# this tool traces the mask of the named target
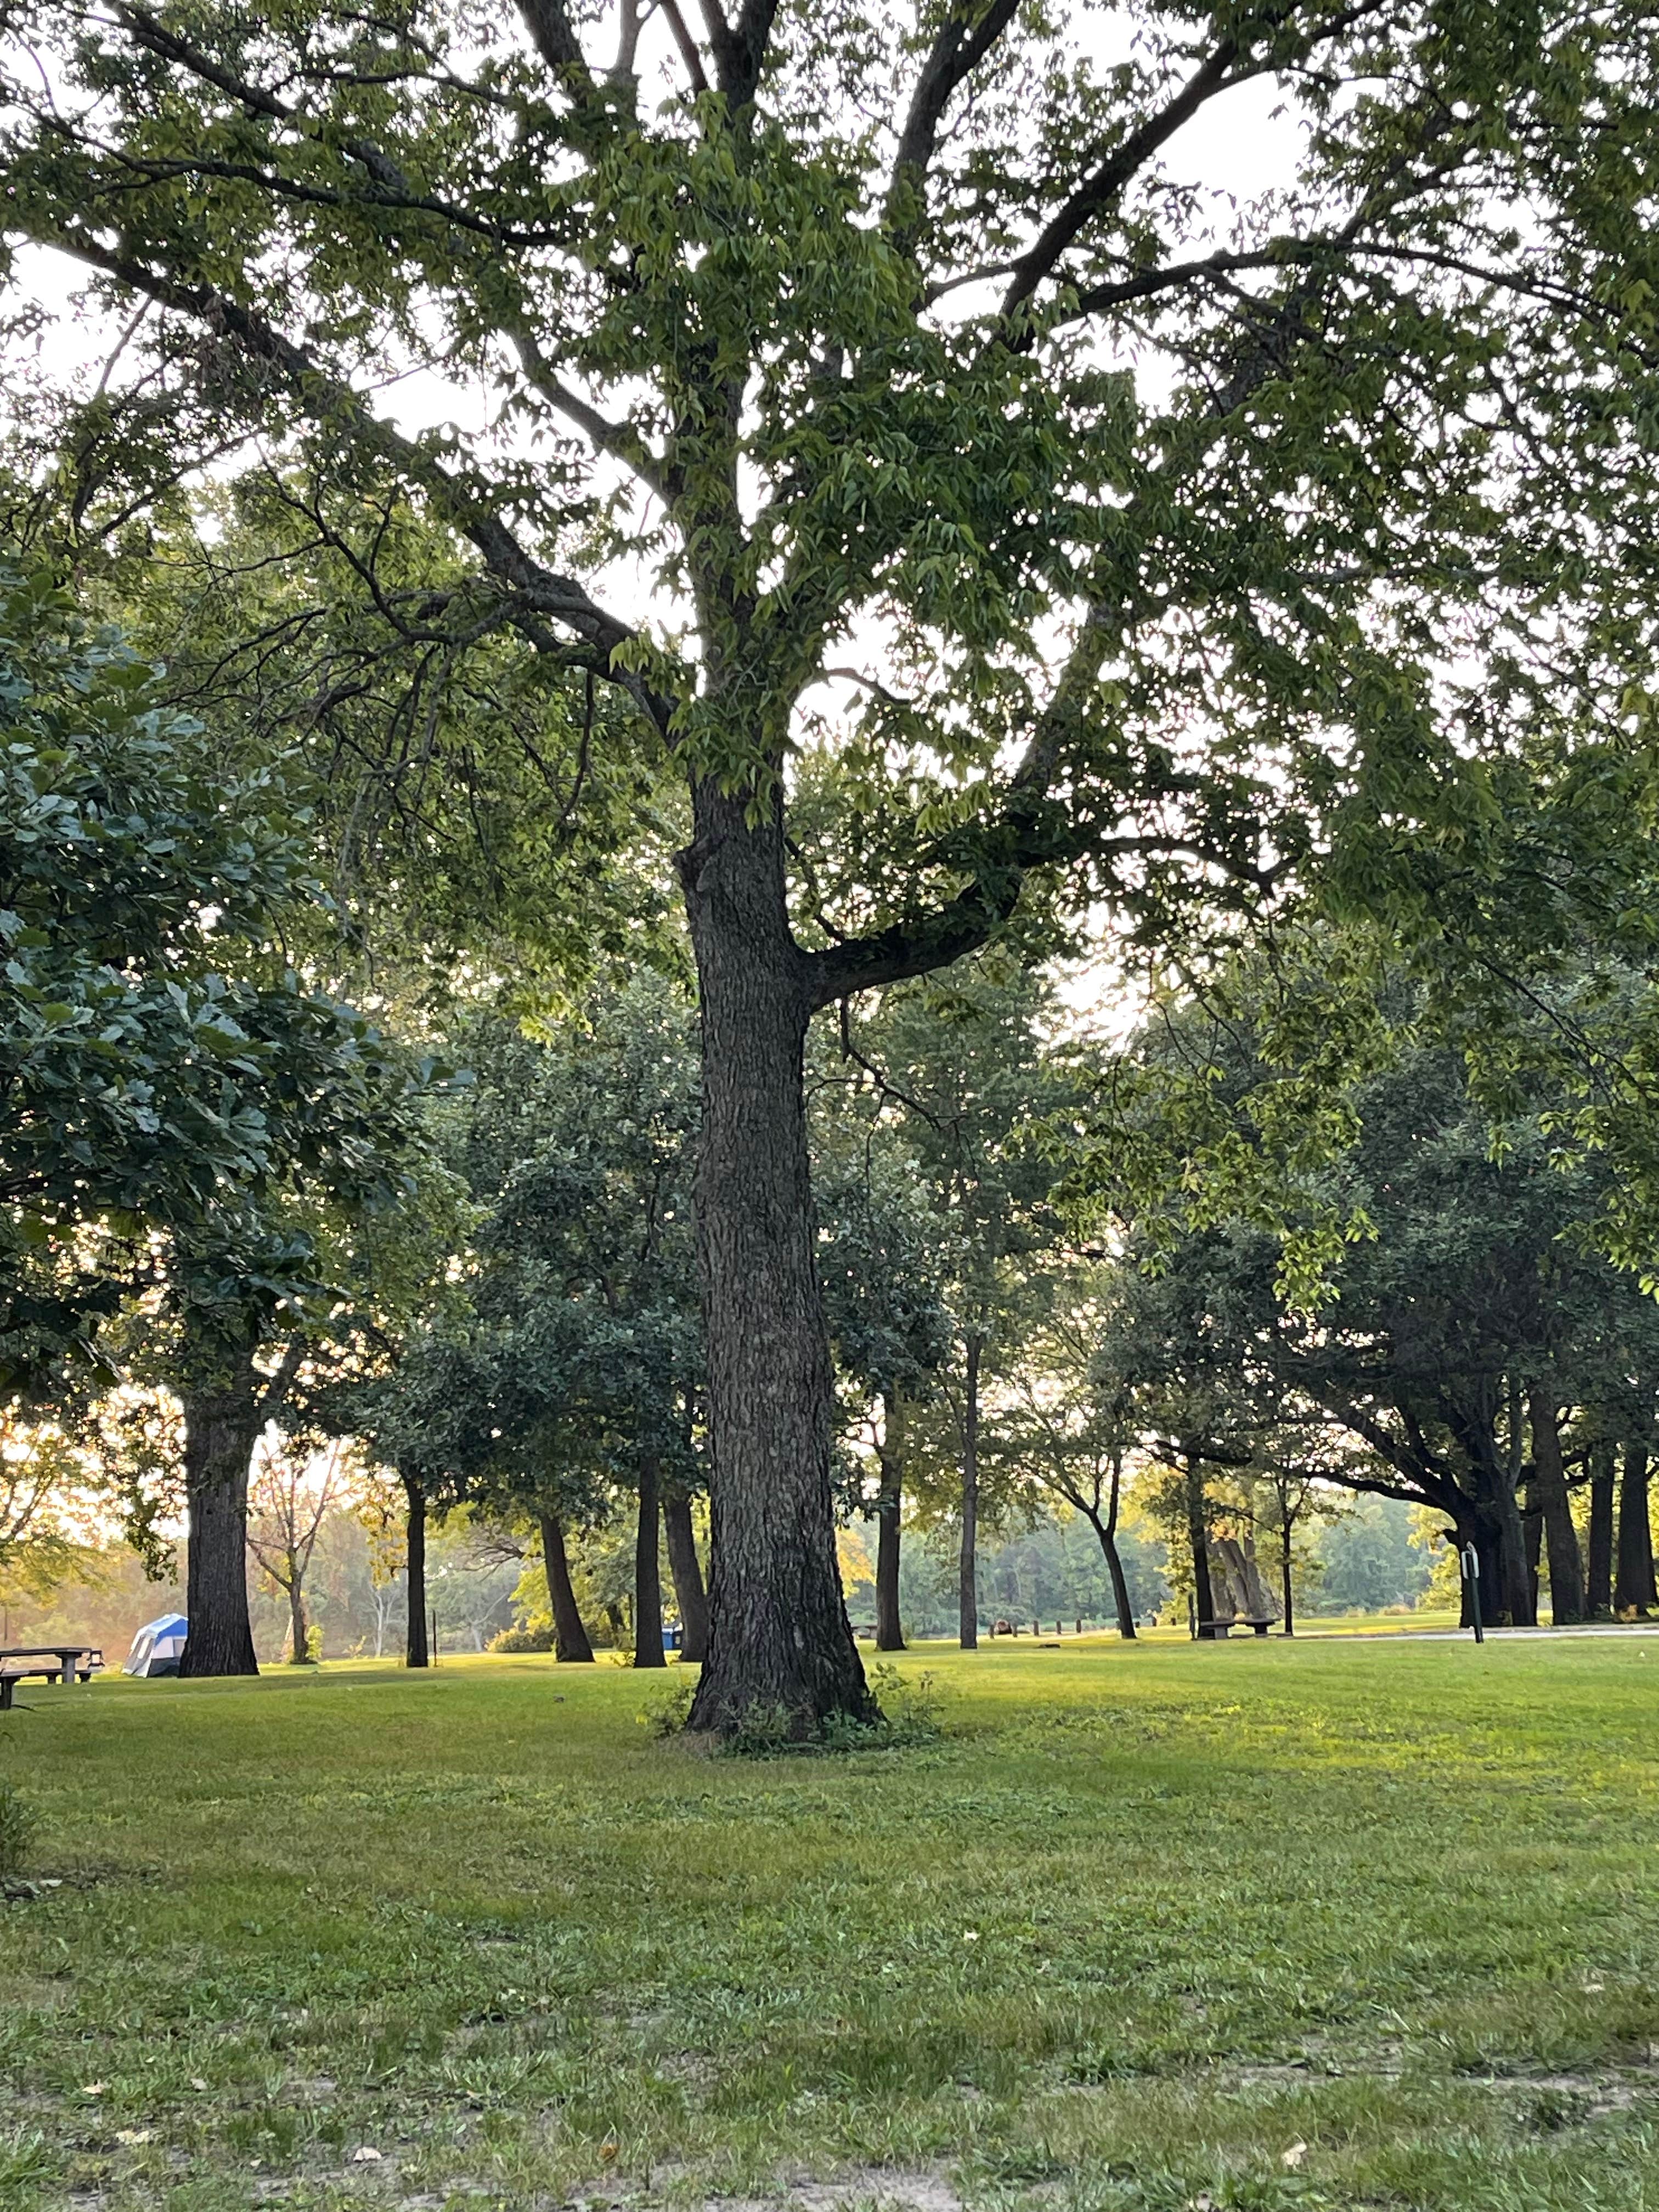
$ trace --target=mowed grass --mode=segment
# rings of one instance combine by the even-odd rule
[[[0,2207],[226,2209],[702,2203],[723,2196],[1017,2208],[1448,2208],[1538,2212],[1659,2209],[1659,1638],[1550,1643],[1090,1644],[912,1654],[902,1669],[936,1677],[944,1735],[932,1747],[759,1763],[697,1756],[638,1725],[653,1678],[525,1660],[450,1662],[427,1679],[367,1666],[230,1685],[98,1683],[83,1693],[36,1688],[0,1726],[0,1768],[43,1815],[37,1866],[64,1886],[0,1907]]]

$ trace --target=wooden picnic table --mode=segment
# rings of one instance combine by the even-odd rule
[[[86,1681],[105,1664],[101,1649],[81,1642],[42,1646],[0,1648],[0,1711],[11,1710],[16,1682],[38,1676],[67,1687],[77,1681]]]

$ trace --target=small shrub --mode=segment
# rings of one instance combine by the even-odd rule
[[[21,1875],[35,1835],[36,1823],[33,1811],[10,1784],[0,1782],[0,1879]]]
[[[493,1653],[548,1653],[553,1650],[553,1632],[550,1624],[545,1626],[518,1626],[500,1632],[489,1640],[487,1649]]]
[[[666,1739],[680,1734],[686,1727],[695,1692],[695,1684],[690,1678],[675,1680],[663,1693],[641,1708],[637,1717],[641,1725],[659,1739]]]
[[[783,1702],[756,1699],[746,1709],[722,1747],[729,1756],[758,1758],[775,1757],[796,1750],[817,1747],[813,1741],[804,1741],[797,1735],[795,1715]]]

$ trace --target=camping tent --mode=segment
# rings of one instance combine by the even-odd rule
[[[187,1620],[181,1614],[167,1614],[138,1629],[122,1672],[129,1675],[143,1678],[177,1674],[187,1632]]]

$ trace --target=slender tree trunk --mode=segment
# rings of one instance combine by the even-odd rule
[[[562,1663],[593,1662],[593,1652],[574,1592],[563,1526],[557,1516],[544,1514],[538,1516],[553,1626],[555,1656]]]
[[[703,1290],[711,1464],[710,1644],[690,1718],[693,1729],[731,1732],[757,1703],[784,1705],[805,1735],[834,1713],[870,1717],[874,1711],[845,1610],[836,1554],[831,1484],[832,1365],[815,1259],[816,1224],[810,1186],[802,1063],[814,981],[787,926],[783,830],[777,805],[763,823],[748,823],[746,798],[721,794],[706,780],[694,787],[694,840],[679,861],[699,978],[702,1053],[702,1113],[696,1180],[697,1237]]]
[[[1193,1569],[1197,1635],[1200,1640],[1217,1640],[1213,1600],[1207,1556],[1207,1530],[1201,1462],[1196,1456],[1188,1456],[1185,1486],[1188,1540]]]
[[[1592,1457],[1586,1601],[1591,1619],[1606,1619],[1612,1610],[1616,1454],[1612,1443],[1597,1444]]]
[[[291,1579],[288,1587],[290,1612],[291,1664],[303,1665],[308,1662],[308,1626],[304,1602],[302,1573],[298,1562],[290,1557],[289,1565]]]
[[[901,1524],[905,1455],[906,1411],[902,1393],[890,1389],[883,1392],[883,1439],[880,1451],[881,1487],[878,1507],[878,1551],[876,1566],[876,1647],[883,1652],[905,1650],[900,1607]]]
[[[660,1482],[659,1462],[647,1453],[640,1462],[635,1572],[635,1650],[633,1665],[637,1668],[662,1668],[666,1663],[663,1644],[660,1566]]]
[[[234,1371],[210,1389],[186,1388],[182,1395],[188,1530],[186,1611],[189,1629],[179,1667],[180,1676],[200,1678],[258,1674],[247,1601],[246,1533],[250,1462],[259,1431],[258,1379],[250,1354],[238,1356]]]
[[[1583,1562],[1567,1488],[1554,1396],[1551,1391],[1535,1389],[1528,1395],[1528,1416],[1533,1447],[1533,1492],[1541,1510],[1550,1571],[1553,1621],[1558,1626],[1580,1623],[1587,1614]]]
[[[1634,1442],[1626,1444],[1620,1492],[1617,1540],[1617,1570],[1613,1599],[1614,1610],[1647,1612],[1656,1603],[1649,1501],[1650,1460],[1646,1444]]]
[[[1536,1621],[1540,1587],[1540,1571],[1543,1551],[1544,1519],[1540,1503],[1533,1485],[1528,1481],[1525,1503],[1522,1508],[1522,1523],[1528,1583],[1533,1620]]]
[[[1293,1584],[1293,1524],[1287,1516],[1280,1531],[1280,1565],[1283,1621],[1282,1634],[1286,1637],[1294,1637]]]
[[[399,1472],[407,1504],[406,1534],[406,1666],[410,1668],[426,1668],[431,1664],[428,1642],[426,1562],[428,1503],[423,1486],[414,1475]]]
[[[701,1663],[706,1658],[708,1633],[708,1603],[697,1552],[690,1499],[684,1492],[675,1492],[664,1499],[663,1514],[672,1574],[683,1628],[682,1661]]]
[[[1111,1585],[1121,1638],[1125,1640],[1137,1640],[1136,1629],[1125,1575],[1115,1540],[1115,1532],[1109,1522],[1090,1512],[1088,1516],[1094,1528],[1103,1553]]]
[[[980,1414],[980,1375],[983,1339],[975,1332],[967,1337],[964,1397],[962,1521],[958,1591],[960,1647],[968,1650],[978,1648],[977,1539],[978,1501],[978,1455]]]

